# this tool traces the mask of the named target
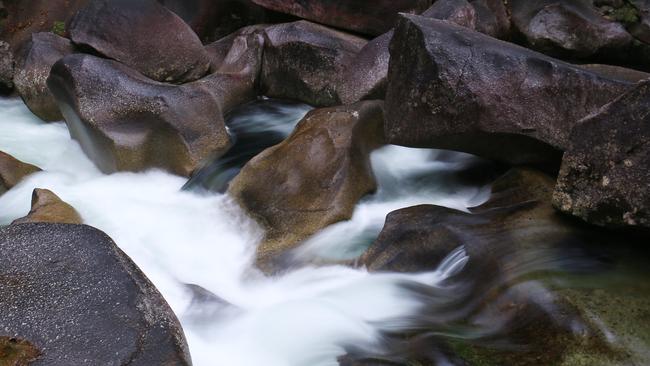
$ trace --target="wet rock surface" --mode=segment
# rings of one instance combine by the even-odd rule
[[[190,365],[191,361],[181,327],[168,305],[155,288],[126,255],[102,232],[88,226],[57,224],[24,224],[10,226],[0,230],[0,250],[4,254],[0,268],[0,304],[4,310],[0,315],[4,335],[27,340],[42,353],[31,365],[62,365],[98,363],[105,365],[150,365],[157,364]]]
[[[12,188],[28,175],[41,171],[41,169],[35,166],[18,160],[6,153],[0,151],[0,195],[8,190]]]
[[[440,148],[462,151],[513,164],[532,163],[558,163],[562,151],[568,147],[568,135],[576,122],[632,87],[633,83],[609,78],[516,46],[449,23],[417,16],[404,16],[398,23],[391,45],[391,54],[386,101],[386,134],[388,142],[407,146]]]
[[[223,123],[221,99],[203,83],[199,83],[176,86],[155,82],[119,63],[87,55],[71,55],[56,63],[48,80],[48,86],[55,96],[69,127],[72,137],[78,140],[86,153],[102,171],[109,173],[116,171],[138,171],[153,167],[159,167],[181,175],[189,175],[205,159],[225,152],[231,144]],[[210,81],[217,77],[212,75]]]
[[[648,339],[642,326],[623,327],[615,321],[612,312],[636,312],[648,298],[647,288],[641,291],[639,300],[623,305],[622,301],[638,287],[627,277],[616,280],[616,284],[596,285],[611,301],[585,301],[593,291],[589,284],[597,283],[599,276],[606,276],[614,266],[630,266],[628,256],[647,238],[634,236],[622,238],[617,234],[598,230],[556,212],[551,206],[552,178],[533,170],[515,168],[494,182],[491,199],[466,213],[432,205],[410,207],[390,213],[380,237],[358,261],[372,271],[421,272],[435,270],[452,249],[462,245],[469,258],[463,272],[437,289],[411,288],[425,298],[431,297],[418,320],[413,320],[413,331],[395,335],[387,355],[350,355],[364,364],[373,365],[372,358],[390,364],[408,364],[407,360],[438,360],[444,355],[448,359],[459,358],[470,364],[501,365],[525,365],[546,364],[573,365],[583,359],[606,365],[633,364],[645,356],[636,351],[631,338]],[[612,327],[623,338],[612,345],[608,327]],[[616,243],[626,243],[621,252],[613,253],[610,249]],[[426,329],[446,329],[450,333],[428,334]],[[605,324],[598,319],[607,319]]]
[[[261,81],[262,92],[266,95],[271,97],[292,99],[316,106],[329,106],[341,104],[337,91],[337,84],[344,67],[361,49],[367,43],[365,39],[305,21],[270,26],[264,31],[265,42]]]
[[[9,94],[13,90],[14,86],[13,80],[14,76],[14,72],[15,64],[13,54],[11,51],[10,46],[7,42],[0,41],[0,94]]]
[[[56,194],[49,190],[36,188],[32,193],[31,204],[31,210],[26,216],[13,221],[12,224],[37,223],[52,223],[75,224],[82,224],[83,220],[77,211],[70,205],[59,198]]]
[[[195,80],[207,74],[209,67],[209,59],[198,37],[182,19],[154,0],[143,0],[135,2],[128,0],[90,0],[87,5],[76,14],[69,24],[70,39],[77,45],[88,47],[105,56],[123,63],[154,80],[177,83]]]
[[[601,111],[582,120],[574,128],[570,137],[571,145],[564,155],[556,189],[554,195],[555,205],[561,210],[574,215],[594,224],[608,226],[633,226],[650,227],[650,170],[650,120],[647,111],[650,106],[650,81],[642,81],[637,87],[603,107]]]
[[[354,206],[360,198],[376,189],[375,179],[370,166],[369,155],[372,150],[382,144],[383,102],[367,101],[348,106],[318,109],[311,111],[300,121],[292,134],[283,142],[264,151],[248,162],[231,183],[228,191],[240,204],[247,211],[267,229],[265,241],[258,247],[258,261],[264,262],[288,249],[294,247],[303,239],[328,225],[351,217]]]
[[[16,89],[29,109],[40,118],[46,121],[59,121],[63,119],[55,100],[47,86],[47,79],[54,64],[63,57],[74,52],[74,47],[69,40],[49,32],[33,33],[29,40],[23,45],[16,69],[15,80]]]

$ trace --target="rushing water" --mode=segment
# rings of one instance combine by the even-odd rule
[[[195,365],[248,365],[301,366],[337,365],[336,357],[345,353],[344,347],[351,344],[369,350],[379,345],[382,331],[400,328],[400,319],[408,319],[420,306],[419,299],[402,289],[405,282],[430,286],[442,286],[441,281],[461,270],[467,258],[461,247],[450,255],[436,271],[414,275],[400,274],[371,274],[363,270],[334,265],[320,266],[305,265],[278,276],[266,277],[252,266],[255,247],[263,232],[224,194],[181,190],[187,179],[156,170],[140,173],[102,174],[85,156],[76,142],[71,140],[64,123],[43,123],[33,116],[19,100],[0,100],[0,149],[23,161],[39,166],[43,171],[31,176],[0,197],[0,224],[7,224],[29,212],[31,191],[35,188],[50,189],[77,209],[87,224],[105,231],[134,261],[158,288],[182,322]],[[379,184],[379,192],[359,203],[352,220],[332,226],[314,237],[298,255],[305,263],[316,257],[338,257],[332,253],[347,253],[339,257],[349,257],[360,252],[378,232],[387,212],[398,208],[420,203],[431,203],[462,209],[479,203],[488,196],[485,187],[462,184],[451,178],[445,181],[445,174],[467,164],[469,157],[458,155],[444,161],[435,159],[437,151],[388,146],[373,153],[372,160]],[[299,104],[289,115],[299,118],[307,109]],[[256,120],[264,122],[264,111],[254,113]],[[296,122],[289,117],[285,122],[291,126]]]

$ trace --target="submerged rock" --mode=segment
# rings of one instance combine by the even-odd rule
[[[632,87],[633,83],[607,77],[450,23],[417,16],[403,16],[398,23],[391,45],[391,65],[389,69],[386,103],[386,134],[388,142],[405,146],[438,148],[462,151],[512,164],[533,163],[554,165],[559,162],[562,150],[568,148],[570,129],[583,117],[598,110],[601,106]]]
[[[263,263],[286,250],[294,247],[302,240],[328,225],[350,218],[355,205],[360,198],[376,189],[376,185],[369,159],[370,152],[383,143],[382,125],[383,121],[383,103],[378,101],[367,101],[348,106],[325,108],[311,111],[301,120],[292,134],[283,142],[264,151],[248,162],[231,183],[228,191],[245,210],[267,229],[265,240],[258,248],[258,260]]]
[[[75,54],[65,57],[54,65],[48,83],[66,120],[72,137],[80,142],[82,148],[101,170],[107,173],[118,171],[139,171],[154,167],[166,169],[174,173],[187,176],[206,159],[224,152],[230,147],[230,141],[222,119],[222,99],[208,87],[222,85],[217,74],[210,77],[210,83],[193,83],[177,86],[155,82],[117,62],[88,55]],[[232,81],[237,75],[225,75]]]
[[[13,54],[8,43],[0,40],[0,94],[9,94],[13,90],[14,86],[13,80],[14,76],[14,68],[15,66],[14,61]]]
[[[30,38],[23,46],[16,69],[15,80],[16,88],[29,109],[40,118],[46,121],[61,121],[63,117],[57,105],[54,97],[49,90],[46,82],[52,67],[57,61],[74,51],[72,43],[67,39],[49,32],[33,33]]]
[[[398,13],[420,13],[431,5],[432,0],[377,0],[373,1],[363,0],[357,0],[353,2],[338,0],[312,0],[307,2],[298,0],[253,0],[255,3],[275,11],[287,13],[316,22],[347,30],[374,35],[379,35],[389,30],[395,23]]]
[[[0,195],[8,190],[12,188],[28,175],[41,171],[41,169],[33,165],[17,160],[12,156],[1,151],[0,152]]]
[[[89,0],[87,6],[80,10],[70,23],[69,28],[70,37],[75,44],[90,47],[102,55],[119,61],[154,80],[177,83],[192,81],[204,76],[208,71],[210,61],[198,37],[184,21],[172,12],[154,0],[141,0],[134,2],[130,0]]]
[[[473,364],[500,365],[575,365],[576,360],[585,358],[601,360],[605,365],[616,365],[630,352],[642,357],[634,348],[647,332],[639,324],[624,330],[608,312],[627,313],[616,300],[604,306],[585,302],[585,295],[592,292],[587,283],[594,283],[603,272],[607,276],[609,253],[600,250],[624,243],[641,243],[648,238],[625,237],[593,228],[556,212],[550,203],[554,183],[552,178],[531,169],[513,169],[497,180],[492,187],[492,195],[487,202],[466,212],[430,205],[423,205],[397,210],[388,215],[385,226],[376,242],[360,257],[359,262],[371,271],[423,272],[437,269],[441,261],[455,248],[462,246],[468,258],[463,271],[436,287],[416,286],[410,287],[424,303],[420,314],[413,316],[412,330],[391,338],[386,354],[379,358],[389,360],[419,359],[423,356],[430,357],[435,349]],[[635,284],[624,282],[607,289],[609,295],[617,299],[627,297],[620,290],[622,285],[634,289]],[[638,306],[648,301],[647,288],[642,300],[629,304],[630,319],[638,319]],[[572,275],[587,282],[571,290],[565,281]],[[607,319],[608,325],[600,323],[601,311]],[[613,326],[617,334],[608,333],[608,326]],[[618,335],[622,336],[621,342],[612,340]]]
[[[261,81],[263,94],[272,97],[298,100],[316,106],[330,106],[340,104],[340,99],[337,92],[337,84],[345,65],[356,55],[367,42],[362,38],[331,29],[323,26],[305,21],[299,21],[291,23],[281,24],[268,27],[264,32],[265,42]]]
[[[643,81],[635,88],[606,105],[597,113],[583,119],[573,129],[570,139],[570,146],[564,155],[554,197],[555,205],[560,209],[593,224],[608,226],[635,226],[650,227],[650,118],[647,112],[650,108],[650,81]]]
[[[34,365],[80,365],[89,362],[106,365],[191,365],[191,360],[181,326],[171,309],[153,285],[128,257],[102,232],[89,226],[58,224],[24,224],[10,226],[0,230],[0,251],[4,254],[0,269],[0,305],[4,310],[0,315],[4,333],[10,336],[29,340],[41,353]]]
[[[62,200],[50,190],[35,188],[32,194],[31,203],[31,209],[27,216],[14,220],[11,224],[38,223],[54,223],[77,224],[82,224],[83,220],[76,210],[70,205]]]

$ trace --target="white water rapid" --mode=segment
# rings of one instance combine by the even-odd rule
[[[85,156],[76,142],[70,139],[65,123],[43,123],[31,114],[19,99],[2,99],[0,103],[0,149],[23,161],[36,165],[44,170],[31,176],[0,197],[0,225],[5,225],[29,212],[31,192],[35,188],[48,188],[77,209],[86,223],[106,232],[133,260],[158,288],[181,320],[195,365],[260,366],[314,366],[337,365],[337,357],[345,353],[344,345],[353,345],[372,349],[379,341],[381,329],[399,326],[399,319],[406,318],[419,308],[417,299],[406,296],[399,284],[407,280],[435,286],[443,279],[461,270],[467,258],[461,248],[451,254],[435,272],[413,275],[384,273],[376,274],[343,266],[307,266],[268,278],[252,267],[255,246],[263,233],[225,194],[181,191],[187,179],[156,170],[140,173],[101,174]],[[402,183],[404,177],[452,169],[460,162],[441,162],[432,160],[433,151],[388,146],[373,153],[372,159],[380,187],[379,192],[359,204],[352,220],[332,226],[314,237],[300,254],[303,259],[312,256],[335,256],[335,252],[359,254],[356,237],[377,235],[388,211],[420,203],[438,204],[461,209],[480,203],[487,196],[485,189],[466,187],[455,190],[428,184],[426,189]],[[187,284],[198,285],[216,295],[219,299],[198,301]]]

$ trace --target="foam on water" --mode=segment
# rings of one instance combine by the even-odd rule
[[[77,209],[86,223],[105,231],[134,261],[159,289],[183,323],[195,365],[247,365],[302,366],[337,365],[336,357],[345,353],[343,347],[350,344],[371,348],[377,346],[381,330],[399,325],[399,320],[415,312],[419,305],[416,299],[405,295],[400,284],[407,280],[434,286],[442,279],[459,271],[468,258],[462,249],[452,253],[436,272],[415,275],[397,274],[372,274],[343,266],[303,267],[278,276],[266,277],[252,266],[255,246],[264,233],[225,195],[180,191],[187,179],[156,170],[140,173],[101,174],[85,156],[76,142],[70,139],[64,123],[45,124],[33,117],[20,100],[0,100],[0,149],[24,161],[40,166],[44,171],[31,176],[0,197],[0,226],[28,213],[31,193],[34,188],[50,189]],[[350,243],[348,230],[378,232],[386,213],[394,209],[419,203],[435,203],[463,209],[481,199],[482,190],[468,187],[452,192],[429,188],[413,195],[406,194],[414,187],[400,187],[399,178],[422,171],[449,168],[431,159],[431,151],[390,147],[372,155],[381,189],[378,194],[359,205],[352,220],[329,228],[314,240],[329,243],[342,251]],[[197,304],[187,284],[199,285],[217,296],[221,300]]]

